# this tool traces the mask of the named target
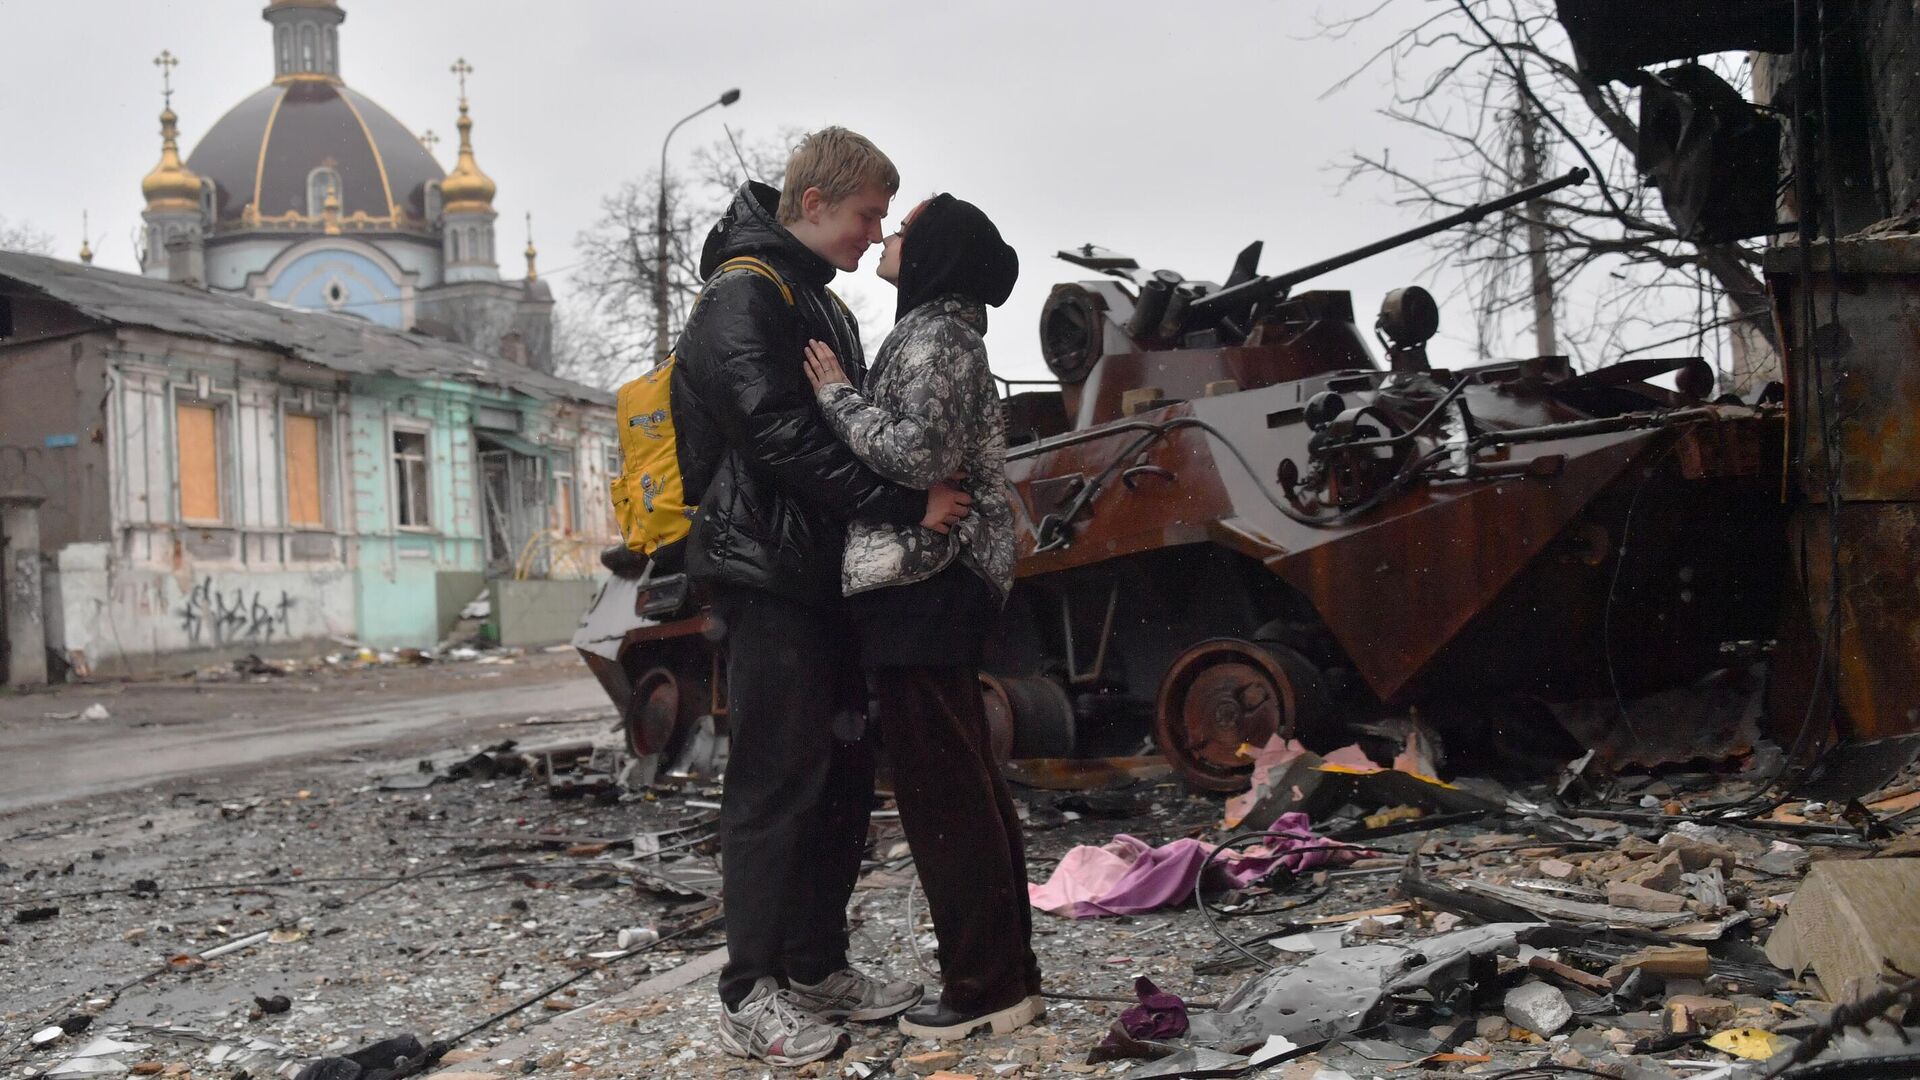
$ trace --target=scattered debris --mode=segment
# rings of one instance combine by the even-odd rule
[[[1891,859],[1823,862],[1814,866],[1795,892],[1785,916],[1767,943],[1767,956],[1775,963],[1798,974],[1811,968],[1832,1001],[1855,1002],[1890,983],[1920,971],[1920,865],[1920,859]]]
[[[1388,944],[1359,945],[1318,954],[1295,965],[1265,973],[1241,987],[1215,1011],[1191,1017],[1194,1041],[1217,1048],[1239,1050],[1263,1046],[1268,1037],[1276,1034],[1297,1043],[1319,1043],[1358,1031],[1373,1022],[1386,997],[1421,991],[1438,996],[1465,979],[1473,958],[1515,954],[1520,944],[1549,943],[1570,937],[1567,933],[1543,924],[1499,923],[1459,930],[1421,941],[1418,948]]]
[[[658,930],[652,927],[638,927],[636,928],[622,929],[617,936],[617,944],[619,949],[624,950],[634,949],[657,942],[660,936]]]
[[[1899,967],[1903,909],[1873,902],[1847,875],[1900,874],[1919,841],[1920,773],[1912,766],[1856,800],[1778,803],[1777,765],[1612,774],[1593,762],[1560,794],[1558,770],[1537,780],[1428,777],[1359,761],[1345,748],[1316,761],[1270,742],[1279,771],[1303,766],[1315,792],[1267,791],[1304,805],[1265,830],[1221,832],[1222,799],[1184,791],[1157,760],[1136,758],[1029,769],[1018,792],[1037,904],[1035,939],[1050,1005],[1046,1023],[938,1048],[861,1025],[846,1056],[800,1073],[810,1078],[1248,1075],[1432,1079],[1555,1065],[1639,1078],[1757,1080],[1763,1059],[1908,1054],[1848,1021],[1824,1030],[1844,998],[1811,953],[1782,971],[1764,949],[1839,938],[1874,942]],[[711,1037],[711,979],[687,982],[670,1001],[595,1011],[645,971],[671,973],[685,948],[716,949],[716,930],[682,931],[716,914],[721,884],[714,853],[719,783],[679,764],[636,771],[617,731],[582,737],[543,727],[537,741],[518,723],[466,745],[393,761],[336,759],[295,781],[238,781],[205,798],[189,782],[89,805],[92,818],[126,821],[121,846],[58,831],[0,871],[6,918],[58,904],[59,916],[12,932],[20,989],[1,988],[23,1061],[0,1080],[128,1077],[285,1080],[321,1063],[343,1075],[365,1041],[402,1025],[421,1031],[418,1045],[517,1008],[504,1022],[460,1044],[457,1076],[498,1080],[630,1073],[720,1077],[729,1066]],[[880,802],[849,922],[861,968],[899,978],[933,962],[935,946],[897,814]],[[1384,760],[1419,727],[1380,723],[1365,745]],[[79,1056],[71,1048],[94,1034],[154,1048]],[[63,973],[58,956],[109,956],[113,966]],[[120,1002],[87,997],[91,985],[129,985]],[[355,1080],[417,1060],[411,1045]],[[718,727],[704,763],[725,760]],[[1445,767],[1441,754],[1427,753],[1408,768]],[[1046,890],[1083,888],[1050,906]]]
[[[1543,1036],[1554,1035],[1572,1019],[1573,1011],[1564,993],[1543,982],[1528,982],[1506,993],[1503,1004],[1503,1013],[1507,1020],[1518,1027]]]

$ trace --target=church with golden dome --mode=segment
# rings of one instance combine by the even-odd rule
[[[426,333],[543,370],[552,369],[552,294],[537,274],[529,237],[524,278],[502,278],[498,259],[493,201],[498,188],[476,162],[465,82],[473,69],[462,60],[451,68],[460,85],[457,159],[451,171],[444,170],[427,144],[376,102],[347,86],[341,76],[341,28],[347,14],[336,0],[272,0],[262,13],[269,27],[275,78],[217,119],[183,159],[171,101],[161,115],[161,160],[141,183],[146,204],[142,268],[144,275],[303,309],[352,315],[393,329]]]

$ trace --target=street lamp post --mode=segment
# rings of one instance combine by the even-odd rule
[[[667,190],[667,147],[674,133],[684,124],[716,106],[730,106],[741,98],[739,89],[729,89],[717,98],[675,123],[664,137],[661,150],[656,225],[656,243],[654,277],[655,336],[654,359],[656,367],[666,361],[670,346],[668,337],[670,316],[669,291],[669,228]]]

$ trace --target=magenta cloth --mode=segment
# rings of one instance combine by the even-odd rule
[[[1082,846],[1070,850],[1045,884],[1029,885],[1030,903],[1041,910],[1078,919],[1143,913],[1185,903],[1191,895],[1197,871],[1216,846],[1187,837],[1156,848],[1124,833],[1102,847]],[[1311,832],[1308,815],[1295,812],[1281,815],[1270,829],[1266,843],[1243,851],[1225,853],[1209,867],[1209,886],[1242,888],[1283,865],[1295,873],[1324,865],[1344,863],[1357,858],[1363,849],[1334,843]]]
[[[1187,1011],[1184,1001],[1176,995],[1162,991],[1145,976],[1136,977],[1135,988],[1140,1004],[1123,1010],[1118,1022],[1129,1037],[1141,1040],[1162,1040],[1179,1037],[1187,1033],[1189,1026]]]

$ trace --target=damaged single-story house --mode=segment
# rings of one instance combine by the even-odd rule
[[[232,652],[346,636],[372,646],[432,645],[492,578],[587,577],[595,552],[618,536],[604,492],[619,463],[611,395],[444,339],[380,326],[349,314],[309,311],[34,255],[0,252],[0,493],[37,501],[46,637],[51,656],[81,672],[150,667],[196,653]]]

